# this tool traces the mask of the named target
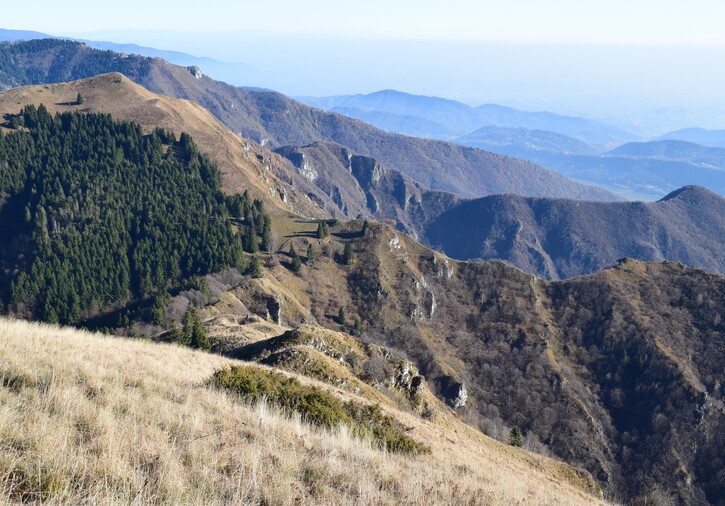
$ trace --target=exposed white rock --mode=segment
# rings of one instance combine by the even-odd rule
[[[299,170],[300,170],[301,175],[310,181],[314,182],[319,178],[319,174],[315,168],[305,159],[305,155],[302,154],[303,161]]]
[[[428,318],[431,319],[433,318],[437,307],[437,303],[435,298],[435,294],[432,292],[428,292],[426,298],[426,303],[428,315]]]
[[[468,395],[467,390],[464,384],[461,384],[457,394],[453,401],[453,407],[456,408],[462,407],[466,405]]]

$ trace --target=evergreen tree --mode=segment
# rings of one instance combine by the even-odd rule
[[[360,319],[357,316],[354,321],[354,335],[359,336],[360,336],[362,332],[362,328]]]
[[[271,219],[268,215],[264,215],[264,220],[263,228],[262,232],[261,249],[268,252],[270,251],[271,243]]]
[[[517,447],[522,447],[523,441],[521,430],[518,426],[514,426],[511,430],[509,436],[509,445]]]
[[[84,99],[82,95],[79,93],[78,92],[76,99],[76,105],[81,105],[84,103]]]
[[[165,317],[168,306],[171,302],[171,297],[165,290],[155,297],[154,303],[151,310],[152,318],[155,323],[159,325],[164,325],[165,321]]]
[[[261,264],[257,255],[252,255],[251,261],[249,267],[248,273],[254,278],[262,278],[264,276]]]
[[[182,342],[193,348],[205,350],[209,350],[211,345],[207,337],[198,311],[193,306],[189,306],[182,319]]]
[[[338,323],[341,325],[345,325],[346,321],[346,317],[344,308],[342,307],[340,307],[338,314]]]
[[[356,255],[354,251],[350,242],[345,244],[342,260],[345,265],[351,265],[355,263],[357,259]]]
[[[323,239],[327,237],[329,235],[327,221],[323,221],[318,223],[317,232],[316,230],[316,235],[318,239]]]
[[[311,265],[314,261],[316,257],[316,253],[312,243],[308,243],[306,254],[306,261],[307,265]]]
[[[295,249],[293,243],[290,247],[290,249],[289,254],[291,258],[291,267],[293,272],[299,272],[299,271],[301,267],[301,260]]]

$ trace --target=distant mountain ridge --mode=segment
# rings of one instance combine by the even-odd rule
[[[688,128],[667,133],[654,140],[679,140],[686,141],[706,146],[725,148],[725,130],[712,130],[701,128]]]
[[[234,76],[238,78],[240,74],[247,74],[255,71],[252,67],[243,63],[233,63],[223,62],[207,57],[199,57],[181,52],[153,48],[130,43],[119,43],[62,37],[58,37],[40,32],[0,29],[0,42],[9,41],[25,41],[50,38],[61,40],[70,40],[83,43],[95,49],[106,50],[124,54],[132,54],[154,58],[161,58],[173,64],[183,66],[198,66],[203,72],[213,75],[218,79],[228,79]]]
[[[644,143],[638,135],[588,119],[558,115],[546,112],[531,113],[493,104],[489,104],[474,108],[451,100],[413,95],[392,90],[366,94],[316,98],[302,97],[306,103],[366,121],[388,131],[452,141],[456,143],[530,161],[587,184],[594,184],[629,199],[640,200],[656,200],[685,185],[702,185],[725,196],[725,176],[712,170],[725,166],[720,153],[706,149],[703,145],[725,146],[725,132],[694,129],[672,133],[665,136],[702,144],[700,148],[670,145],[669,149],[655,148],[651,142],[663,142],[664,138]]]
[[[679,189],[656,203],[629,202],[623,203],[580,202],[568,200],[527,198],[511,195],[498,195],[462,202],[428,222],[421,233],[424,242],[456,259],[501,259],[546,279],[568,278],[597,272],[624,256],[646,261],[672,260],[725,276],[725,199],[703,188],[690,186]]]
[[[542,130],[534,130],[520,127],[512,128],[489,126],[477,130],[469,134],[455,139],[456,143],[509,155],[525,159],[533,154],[543,152],[555,154],[578,155],[594,155],[599,152],[596,148],[578,139],[554,132]]]
[[[436,125],[439,131],[445,131],[448,137],[439,137],[450,139],[466,135],[483,127],[526,128],[532,130],[545,130],[576,138],[590,144],[612,146],[637,139],[637,135],[597,121],[585,118],[561,115],[549,112],[529,112],[495,104],[485,104],[475,108],[456,101],[434,97],[414,95],[394,90],[384,90],[368,94],[325,97],[318,98],[308,97],[300,97],[304,103],[327,110],[344,110],[353,113],[354,117],[368,121],[382,128],[389,128],[395,124],[390,117],[380,119],[386,122],[377,123],[371,113],[386,113],[393,115],[419,118],[423,124],[428,123],[428,132],[434,132],[430,125]],[[390,130],[400,133],[411,134],[409,130]],[[402,123],[401,128],[410,128],[409,123]]]
[[[686,141],[676,140],[659,140],[642,143],[628,143],[606,153],[606,156],[623,156],[631,158],[642,158],[681,161],[725,169],[725,148],[710,147]]]

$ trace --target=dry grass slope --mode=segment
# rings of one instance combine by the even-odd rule
[[[345,431],[330,432],[309,426],[296,417],[286,416],[265,405],[250,406],[225,393],[211,389],[204,383],[214,371],[235,361],[172,346],[112,338],[66,329],[3,319],[0,323],[0,502],[159,504],[471,504],[593,504],[596,500],[571,484],[578,477],[564,464],[495,443],[462,424],[435,425],[401,412],[395,415],[412,429],[410,434],[432,446],[432,455],[414,458],[380,452],[367,443],[350,437]]]

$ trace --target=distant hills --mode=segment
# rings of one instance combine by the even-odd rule
[[[27,40],[49,38],[52,36],[41,32],[24,30],[12,30],[4,29],[0,28],[0,42],[10,41]]]
[[[473,197],[496,193],[511,192],[526,195],[605,200],[615,200],[614,196],[602,190],[578,184],[558,174],[528,162],[454,144],[391,134],[338,114],[326,113],[294,101],[278,93],[237,88],[156,59],[99,51],[78,43],[53,40],[41,40],[0,45],[0,87],[6,87],[73,80],[111,71],[121,72],[151,91],[175,97],[193,100],[206,108],[236,133],[271,147],[290,145],[304,145],[318,141],[333,141],[359,154],[376,158],[390,168],[402,172],[427,187]]]
[[[628,143],[606,153],[605,156],[619,156],[631,158],[638,158],[662,160],[681,161],[716,168],[722,168],[725,172],[725,148],[711,147],[680,140],[659,140],[643,143]]]
[[[541,153],[529,157],[538,163],[577,180],[599,185],[635,200],[656,200],[684,185],[697,185],[706,187],[721,195],[725,195],[725,173],[722,167],[707,166],[687,161],[658,159],[654,158],[635,158],[620,156],[608,156],[557,155],[546,153]]]
[[[424,242],[457,259],[501,259],[539,276],[550,279],[566,278],[597,272],[624,256],[647,261],[673,260],[725,275],[725,199],[701,187],[685,187],[654,203],[602,203],[565,200],[527,198],[511,195],[497,195],[459,203],[426,224],[422,233]]]
[[[687,128],[668,133],[656,139],[657,140],[680,140],[700,144],[706,146],[725,148],[725,130],[710,130],[702,128]]]
[[[707,187],[721,195],[725,195],[725,150],[677,140],[666,140],[627,143],[612,150],[603,152],[578,140],[551,132],[520,129],[504,129],[497,127],[487,127],[466,136],[458,138],[456,142],[532,161],[579,181],[595,184],[633,200],[657,200],[680,187],[693,184]]]
[[[605,146],[615,146],[621,143],[637,139],[637,135],[594,120],[545,112],[529,112],[494,104],[487,104],[475,107],[451,100],[410,94],[392,90],[386,90],[364,95],[351,95],[316,98],[300,97],[301,101],[322,109],[344,113],[371,123],[378,127],[410,135],[417,129],[408,118],[418,118],[427,137],[451,139],[466,135],[483,127],[525,128],[532,130],[546,130],[578,139],[590,144]],[[399,119],[400,130],[392,130],[389,126],[395,126],[393,115],[401,116],[407,120]],[[376,116],[372,113],[387,113],[386,117]]]
[[[599,152],[596,148],[578,139],[554,132],[543,130],[533,130],[525,128],[511,128],[492,126],[488,126],[479,129],[469,134],[455,139],[456,143],[526,159],[541,153],[573,155],[595,155]]]
[[[725,196],[725,175],[717,170],[725,168],[719,152],[706,150],[705,146],[725,147],[725,132],[690,129],[671,133],[655,141],[675,139],[697,143],[703,146],[654,145],[643,141],[636,132],[627,132],[598,121],[544,112],[527,112],[493,104],[471,107],[456,101],[413,95],[392,90],[387,90],[369,94],[300,99],[311,105],[357,118],[389,131],[430,138],[446,139],[456,143],[530,161],[587,184],[593,184],[633,200],[656,200],[685,185],[705,186]]]
[[[227,80],[234,79],[238,80],[241,76],[254,74],[255,69],[243,63],[231,63],[219,61],[208,57],[199,57],[180,52],[153,48],[130,43],[125,44],[102,41],[97,41],[81,39],[71,39],[86,44],[94,49],[108,50],[118,53],[145,56],[153,58],[161,58],[176,65],[185,66],[195,66],[200,68],[203,72],[213,76],[217,79]],[[60,40],[70,40],[62,37],[57,37],[39,32],[2,29],[0,27],[0,41],[23,41],[52,38]]]

